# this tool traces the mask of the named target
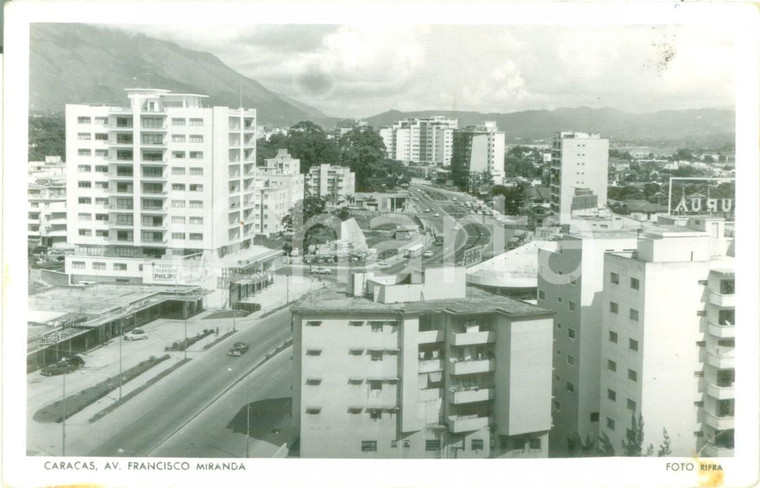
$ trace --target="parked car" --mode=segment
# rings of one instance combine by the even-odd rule
[[[46,376],[51,376],[69,373],[75,371],[78,367],[74,365],[66,362],[60,361],[59,362],[47,366],[41,370],[41,375]]]
[[[241,342],[235,342],[232,348],[228,351],[227,356],[238,357],[248,351],[249,347],[247,343]]]
[[[311,272],[314,274],[324,275],[328,275],[331,274],[331,269],[324,267],[315,267],[317,268],[313,268]]]
[[[72,365],[76,367],[81,367],[85,365],[85,361],[78,355],[71,355],[73,356],[66,357],[60,360],[59,363],[66,363]]]
[[[434,254],[432,250],[427,250],[423,253],[423,257],[428,258],[433,256],[433,254]]]
[[[380,262],[377,266],[378,269],[381,270],[386,270],[390,268],[391,266],[389,263],[385,262]]]
[[[141,329],[136,328],[124,334],[124,339],[130,341],[140,340],[144,340],[148,339],[147,333]]]

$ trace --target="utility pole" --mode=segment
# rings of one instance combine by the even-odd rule
[[[65,456],[66,429],[66,383],[65,379],[67,374],[64,371],[63,375],[63,392],[62,407],[63,413],[62,418],[62,456]]]
[[[249,456],[249,451],[250,429],[250,408],[249,389],[250,371],[246,377],[246,386],[245,384],[246,392],[246,422],[247,426],[246,433],[246,458],[250,457]]]
[[[184,355],[184,359],[187,359],[187,301],[183,301],[183,307],[184,329],[184,345],[183,349]]]
[[[123,323],[124,319],[125,318],[121,317],[119,323],[120,321],[119,338],[119,402],[122,397],[122,385],[123,379],[122,370],[123,360],[122,362],[123,357],[122,353],[123,333]]]

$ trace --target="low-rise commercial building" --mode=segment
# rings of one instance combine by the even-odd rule
[[[376,277],[358,274],[351,277],[347,292],[326,288],[307,297],[293,308],[294,348],[293,419],[300,438],[300,457],[399,458],[440,458],[547,457],[551,395],[552,313],[548,310],[465,286],[465,269],[439,267],[402,277]]]

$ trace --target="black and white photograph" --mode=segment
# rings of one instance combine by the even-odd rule
[[[517,478],[521,486],[742,486],[758,481],[758,13],[739,4],[664,2],[660,5],[547,3],[543,4],[358,2],[76,3],[22,1],[6,7],[3,164],[3,483],[11,487],[92,483],[107,486],[207,486],[225,481],[270,486],[486,486]]]

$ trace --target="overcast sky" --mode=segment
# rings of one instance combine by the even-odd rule
[[[390,110],[471,110],[483,112],[511,112],[520,110],[583,106],[616,108],[629,111],[717,107],[733,106],[734,47],[731,27],[717,23],[711,26],[472,26],[267,25],[206,27],[146,26],[129,28],[194,49],[209,51],[236,70],[270,88],[339,117],[364,117]]]

